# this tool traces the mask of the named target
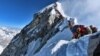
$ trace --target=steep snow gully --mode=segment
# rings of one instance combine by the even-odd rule
[[[38,12],[35,15],[34,13],[34,17],[33,21],[23,28],[20,33],[15,36],[10,43],[5,49],[1,55],[2,56],[93,56],[93,53],[96,48],[96,47],[99,43],[100,39],[100,32],[95,33],[93,34],[89,34],[79,38],[80,39],[72,39],[73,35],[69,27],[68,20],[70,17],[67,16],[64,12],[61,6],[62,6],[60,2],[55,2],[57,3],[54,3],[46,7],[42,10]]]

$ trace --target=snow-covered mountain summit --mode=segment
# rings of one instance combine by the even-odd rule
[[[36,13],[33,18],[34,18],[33,21],[23,28],[20,33],[15,36],[10,43],[5,49],[1,55],[2,56],[84,56],[93,55],[93,53],[96,47],[93,46],[97,46],[99,42],[100,38],[100,32],[97,32],[97,33],[84,36],[79,39],[72,39],[73,35],[73,34],[70,29],[69,27],[68,20],[70,17],[65,14],[62,8],[62,6],[60,2],[55,2],[57,3],[54,3],[46,7],[42,10]],[[92,50],[91,48],[92,46]]]

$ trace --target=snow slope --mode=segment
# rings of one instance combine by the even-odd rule
[[[57,43],[61,40],[67,40],[65,41],[71,40],[73,35],[72,34],[69,29],[67,29],[63,30],[63,31],[58,33],[53,37],[49,40],[48,41],[46,45],[40,50],[41,51],[34,56],[42,56],[40,55],[45,56],[54,56],[50,53],[53,52],[52,49],[53,48],[54,48]],[[58,47],[58,46],[57,45],[57,47]],[[58,52],[58,49],[57,50]]]
[[[1,46],[0,47],[0,54],[1,54],[4,48]]]
[[[35,56],[89,56],[89,54],[88,54],[88,48],[90,43],[92,43],[88,41],[91,40],[90,36],[92,36],[92,35],[87,35],[80,38],[80,39],[73,39],[69,41],[65,39],[62,38],[62,39],[59,39],[59,41],[58,42],[56,42],[57,40],[54,41],[51,39],[48,41],[49,43],[46,44],[46,45],[41,49],[39,53],[35,54]],[[97,41],[95,41],[96,39],[94,41],[94,44],[91,45],[97,45],[99,43],[100,37],[97,37],[98,40]],[[93,53],[92,53],[94,51],[95,48],[91,49],[92,51],[90,51],[91,53],[90,55],[93,55]],[[50,40],[54,42],[49,42]],[[58,37],[55,37],[55,38],[58,38]],[[99,32],[100,33],[100,32]],[[99,35],[100,35],[100,34]],[[63,39],[63,40],[62,39]],[[93,47],[93,46],[92,46]]]

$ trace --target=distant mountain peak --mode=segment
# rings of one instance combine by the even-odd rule
[[[0,54],[2,52],[4,48],[8,45],[11,40],[16,34],[20,32],[20,29],[15,28],[11,27],[0,27]]]

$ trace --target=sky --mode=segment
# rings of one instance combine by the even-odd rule
[[[33,14],[37,12],[43,8],[44,7],[56,1],[57,0],[0,0],[0,26],[6,26],[13,27],[22,28],[26,25],[31,22],[33,18]]]
[[[22,28],[26,25],[31,22],[33,18],[33,14],[36,12],[37,12],[46,6],[56,1],[57,0],[0,0],[0,26],[8,26]],[[77,20],[79,24],[83,24],[88,26],[89,25],[93,25],[99,28],[100,30],[100,0],[60,0],[61,4],[62,2],[62,7],[64,10],[64,11],[68,16],[77,18]]]
[[[83,24],[87,26],[92,25],[93,25],[100,29],[100,0],[60,0],[60,1],[62,4],[62,8],[63,8],[65,13],[69,16],[71,17],[75,17],[77,20],[79,24]]]

